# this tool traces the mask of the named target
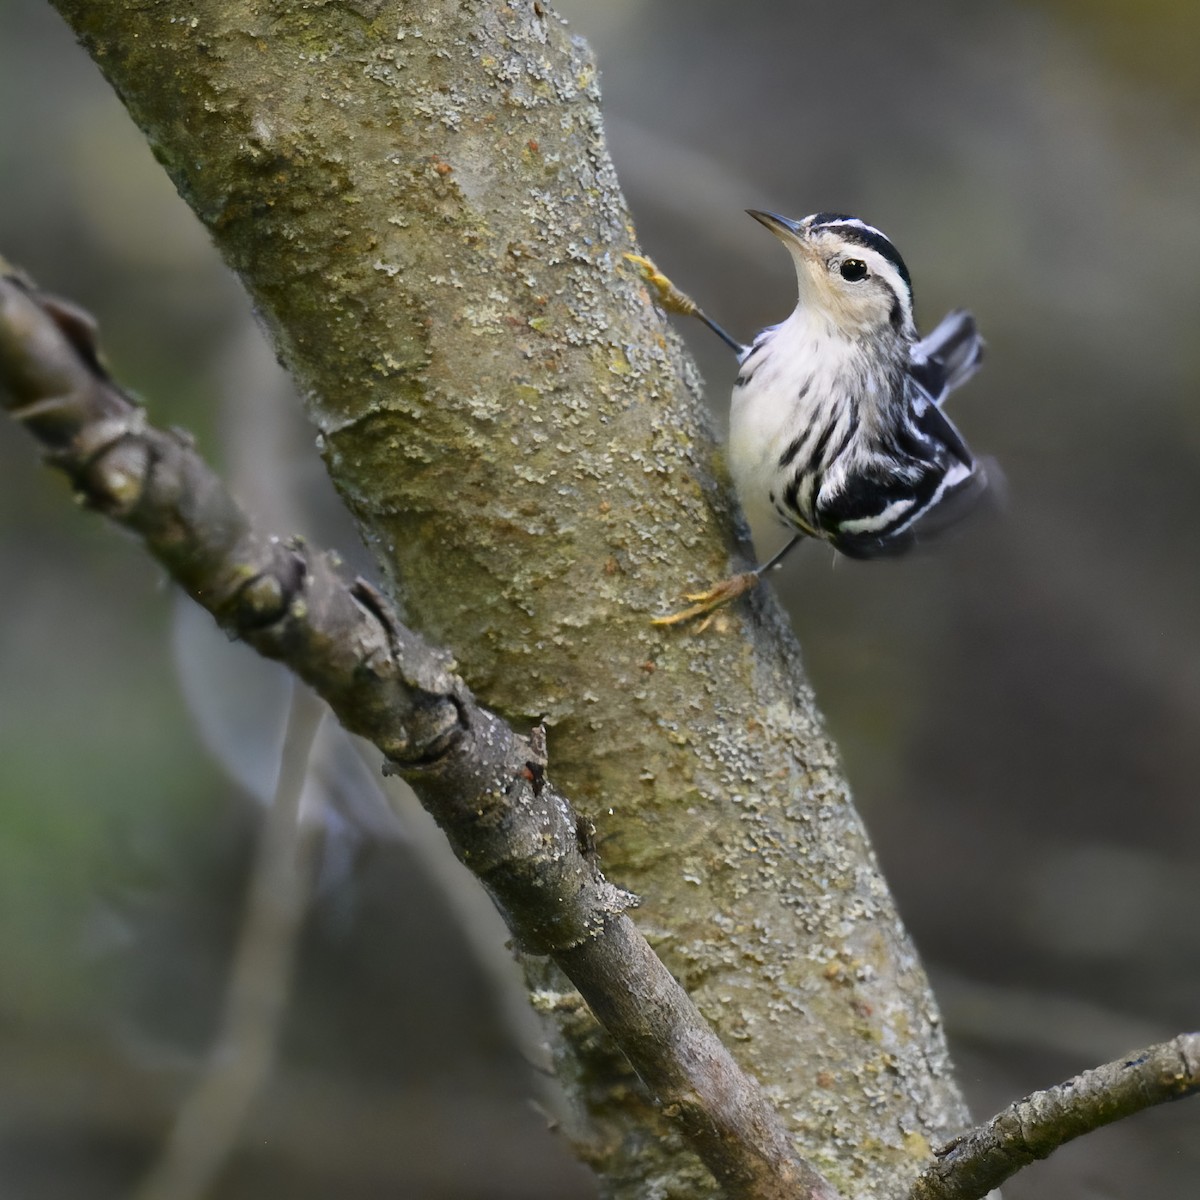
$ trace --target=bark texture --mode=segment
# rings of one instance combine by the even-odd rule
[[[638,924],[740,1061],[764,1083],[804,1152],[848,1195],[901,1197],[937,1141],[965,1122],[927,985],[872,858],[800,667],[798,650],[772,599],[755,597],[698,635],[650,626],[686,589],[727,574],[735,517],[690,371],[623,253],[637,248],[602,140],[594,64],[543,2],[277,4],[258,0],[198,0],[183,7],[158,0],[56,0],[255,299],[285,361],[305,390],[327,463],[409,622],[454,651],[462,674],[485,703],[516,724],[546,718],[556,781],[592,815],[608,876],[643,897]],[[576,1134],[612,1196],[703,1194],[713,1185],[669,1135],[648,1142],[640,1104],[554,976],[532,964],[543,1007],[559,1016],[561,1072],[588,1117]]]

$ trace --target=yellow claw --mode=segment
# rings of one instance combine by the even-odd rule
[[[692,602],[689,607],[678,612],[651,619],[654,626],[670,626],[686,622],[699,617],[709,616],[717,609],[750,591],[760,581],[760,574],[754,570],[733,576],[719,582],[705,592],[687,594],[686,599]]]
[[[674,285],[671,280],[662,273],[651,259],[640,255],[625,253],[624,258],[638,267],[644,281],[657,292],[660,305],[666,310],[686,316],[697,315],[698,309],[694,301]]]

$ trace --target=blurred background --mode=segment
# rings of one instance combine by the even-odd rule
[[[600,59],[610,144],[646,250],[716,318],[742,337],[788,313],[795,296],[788,256],[742,209],[853,211],[886,230],[909,261],[925,329],[954,305],[972,308],[990,345],[986,369],[950,402],[954,420],[1007,474],[1007,505],[919,558],[856,565],[809,546],[776,575],[881,860],[938,988],[963,1086],[977,1115],[1139,1045],[1200,1024],[1200,397],[1200,6],[1185,0],[1034,0],[988,4],[745,0],[571,0],[558,6]],[[0,1172],[6,1198],[185,1197],[162,1173],[167,1131],[231,1024],[224,1008],[238,937],[247,938],[247,884],[286,721],[288,686],[178,607],[158,570],[125,536],[79,514],[15,427],[0,430]],[[324,730],[315,742],[301,849],[311,895],[296,898],[297,966],[258,983],[277,992],[279,1056],[232,1149],[209,1146],[214,1197],[589,1197],[591,1184],[550,1135],[535,1103],[539,1075],[492,922],[413,812],[391,818],[350,748]],[[97,314],[118,376],[146,396],[158,423],[187,426],[266,523],[359,553],[245,300],[86,56],[40,0],[0,0],[0,252]],[[1197,1102],[1156,1110],[1075,1144],[1006,1187],[1008,1200],[1194,1196],[1200,1164]],[[699,326],[686,329],[723,423],[733,363]]]

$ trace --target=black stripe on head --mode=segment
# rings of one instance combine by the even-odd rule
[[[857,220],[858,219],[849,214],[830,212],[819,212],[807,218],[807,223],[814,228],[828,225]]]
[[[891,241],[879,230],[852,216],[834,213],[818,213],[809,218],[811,228],[832,228],[848,241],[875,251],[895,268],[907,286],[910,300],[913,294],[912,279],[905,262]]]

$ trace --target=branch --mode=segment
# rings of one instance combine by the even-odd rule
[[[447,659],[398,622],[382,597],[363,581],[344,585],[329,558],[260,534],[184,435],[156,430],[101,366],[92,320],[70,305],[39,295],[12,273],[0,274],[0,382],[4,407],[45,446],[48,460],[67,474],[82,501],[140,535],[149,550],[226,631],[292,668],[321,694],[347,729],[371,739],[436,817],[457,853],[486,886],[523,949],[550,956],[570,978],[656,1098],[732,1198],[832,1200],[835,1191],[795,1150],[757,1084],[744,1074],[625,914],[635,898],[608,883],[569,803],[546,778],[539,748],[475,702]]]
[[[918,1178],[909,1194],[909,1200],[978,1200],[1031,1162],[1048,1157],[1058,1147],[1082,1135],[1150,1107],[1200,1092],[1200,1033],[1190,1033],[1085,1072],[1050,1089],[1037,1092],[1013,1104],[981,1126],[949,1142],[936,1151],[938,1161]]]
[[[288,1000],[300,934],[311,901],[321,830],[319,815],[301,811],[312,748],[326,707],[302,685],[295,684],[274,796],[262,822],[220,1026],[198,1083],[184,1100],[160,1156],[136,1190],[133,1200],[202,1200],[237,1145],[247,1114],[274,1067],[280,1029]]]

